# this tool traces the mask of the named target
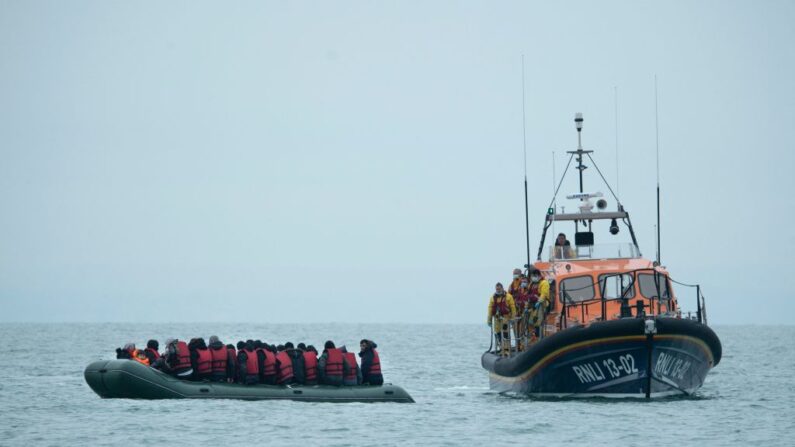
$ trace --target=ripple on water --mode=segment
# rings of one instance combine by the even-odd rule
[[[447,445],[504,443],[514,445],[532,438],[534,444],[583,444],[638,445],[637,428],[663,420],[671,423],[671,429],[654,431],[654,442],[659,445],[684,444],[726,445],[731,444],[787,445],[794,428],[795,391],[788,376],[779,373],[795,369],[794,351],[787,342],[795,337],[794,327],[753,327],[754,337],[748,337],[748,327],[717,327],[726,354],[696,396],[648,401],[640,400],[533,398],[497,394],[488,389],[488,376],[478,363],[489,334],[477,325],[206,325],[137,325],[115,324],[87,325],[0,325],[0,336],[12,350],[3,351],[9,360],[0,365],[0,433],[2,445],[127,445],[146,429],[147,443],[173,443],[173,432],[182,433],[186,444],[229,443],[229,434],[244,431],[271,444],[303,442],[335,445],[372,444],[374,426],[378,428],[380,445]],[[327,404],[323,403],[171,400],[159,401],[99,399],[83,381],[82,368],[95,359],[113,357],[114,348],[130,340],[141,343],[149,338],[188,337],[213,333],[225,340],[255,337],[272,341],[304,341],[319,345],[328,338],[354,346],[362,336],[378,341],[387,380],[408,389],[417,404]],[[449,348],[439,351],[426,342],[430,339]],[[42,356],[52,360],[46,366],[35,361]]]

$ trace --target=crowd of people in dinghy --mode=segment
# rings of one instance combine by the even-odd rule
[[[357,362],[355,354],[346,350],[345,345],[338,349],[332,340],[326,341],[321,355],[313,346],[300,343],[295,347],[291,342],[276,346],[257,340],[238,341],[237,345],[225,344],[216,336],[210,336],[208,345],[203,338],[195,338],[187,342],[168,338],[164,352],[160,353],[158,340],[149,340],[145,349],[137,349],[133,343],[128,343],[122,348],[117,348],[117,358],[133,360],[185,380],[237,383],[247,385],[261,384],[278,385],[331,385],[335,386],[382,385],[383,379],[376,342],[365,339],[360,341],[361,368]]]

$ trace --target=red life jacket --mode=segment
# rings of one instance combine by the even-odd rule
[[[381,374],[380,359],[378,353],[375,349],[372,349],[373,355],[372,364],[370,369],[369,374]]]
[[[535,303],[540,299],[539,286],[540,283],[531,283],[528,290],[529,298],[529,302],[534,304]]]
[[[335,348],[326,349],[327,356],[325,368],[325,375],[329,377],[334,377],[342,379],[343,375],[343,353],[339,349]]]
[[[257,354],[255,350],[243,349],[247,356],[246,367],[246,375],[259,375],[259,370],[258,359]]]
[[[190,357],[190,352],[187,345],[184,341],[178,341],[176,346],[177,360],[176,364],[171,367],[174,371],[185,370],[192,368]]]
[[[293,369],[292,360],[286,351],[281,351],[276,354],[276,358],[279,362],[279,369],[277,379],[277,383],[281,384],[290,381],[294,377],[293,373]]]
[[[355,354],[352,352],[345,352],[344,355],[346,360],[348,364],[348,369],[344,375],[344,380],[347,381],[357,382],[357,364]]]
[[[277,356],[269,350],[263,350],[265,355],[264,364],[264,368],[263,377],[271,377],[277,375],[276,366],[276,360]]]
[[[145,351],[151,354],[156,361],[160,356],[159,352],[157,350],[150,348],[145,348]]]
[[[225,345],[220,347],[222,348],[218,349],[210,348],[210,352],[212,359],[211,372],[217,374],[225,374],[226,372],[229,352]]]
[[[312,351],[308,351],[303,353],[305,368],[305,379],[308,383],[317,380],[317,357]]]
[[[195,371],[197,375],[203,375],[210,374],[212,370],[212,366],[213,358],[211,353],[209,349],[203,348],[198,348],[194,351],[196,351],[198,355],[196,371]]]
[[[498,296],[497,294],[493,295],[493,300],[494,304],[492,310],[492,315],[499,316],[506,315],[510,315],[510,312],[507,301],[507,295]]]

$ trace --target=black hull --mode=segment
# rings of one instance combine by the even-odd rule
[[[720,341],[710,328],[694,321],[670,318],[655,318],[652,329],[644,319],[625,319],[594,323],[586,327],[580,326],[569,328],[543,339],[524,352],[504,358],[489,352],[482,355],[482,366],[490,372],[490,388],[497,391],[543,396],[602,397],[657,397],[673,395],[690,395],[701,387],[709,370],[719,363],[722,353]]]

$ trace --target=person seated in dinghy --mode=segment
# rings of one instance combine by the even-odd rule
[[[134,343],[126,343],[123,348],[116,348],[117,359],[127,359],[134,360],[149,367],[150,363],[149,360],[143,351],[137,349]]]
[[[156,361],[160,358],[159,350],[159,344],[157,340],[152,339],[148,340],[146,350],[145,348],[144,353],[147,357],[151,366],[154,366]]]
[[[171,338],[166,340],[166,350],[158,361],[159,369],[178,378],[188,380],[193,374],[193,369],[191,365],[191,356],[186,342]]]

